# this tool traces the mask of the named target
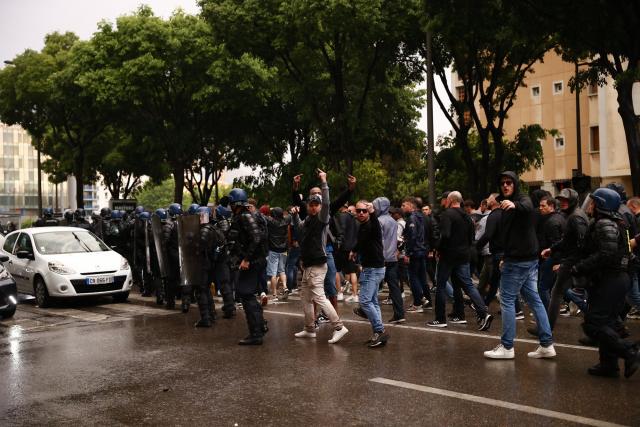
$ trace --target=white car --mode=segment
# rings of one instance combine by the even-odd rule
[[[108,246],[89,231],[73,227],[42,227],[17,230],[7,235],[1,251],[10,257],[4,264],[16,281],[18,292],[35,295],[37,304],[41,307],[46,307],[50,302],[52,297],[61,298],[100,295],[110,295],[118,302],[127,301],[132,284],[132,274],[127,260]]]

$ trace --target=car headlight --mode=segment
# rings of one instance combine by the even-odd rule
[[[120,270],[129,270],[130,267],[128,261],[124,258],[122,258],[120,268]]]
[[[56,273],[62,275],[76,274],[75,270],[65,266],[66,265],[56,262],[48,262],[48,267],[51,272]]]

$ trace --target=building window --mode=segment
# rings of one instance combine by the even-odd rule
[[[531,89],[531,93],[532,97],[539,97],[540,95],[540,86],[533,86]]]
[[[590,144],[589,146],[590,152],[599,152],[600,147],[599,146],[599,126],[591,126],[590,129]]]
[[[456,89],[457,97],[458,101],[463,102],[465,99],[465,91],[464,86],[457,86]]]
[[[563,93],[563,82],[561,81],[555,81],[557,82],[553,82],[553,91],[554,95]]]
[[[589,96],[593,96],[597,95],[598,91],[598,85],[595,83],[591,83],[588,87],[588,94]]]
[[[561,137],[555,137],[554,140],[554,145],[556,150],[560,150],[564,149],[565,145],[564,137],[560,136]]]

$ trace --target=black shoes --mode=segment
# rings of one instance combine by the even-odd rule
[[[630,353],[624,360],[624,374],[625,378],[629,378],[637,371],[640,366],[640,353],[637,347],[634,347],[630,352]]]
[[[228,311],[223,313],[223,318],[226,319],[230,319],[236,316],[234,311]]]
[[[404,317],[400,318],[399,318],[395,316],[389,320],[389,323],[396,324],[398,324],[405,323],[406,319]]]
[[[202,328],[208,328],[212,327],[213,323],[211,320],[207,319],[200,319],[199,321],[195,323],[195,327]]]
[[[263,341],[262,337],[261,336],[257,336],[249,335],[243,339],[238,342],[239,345],[246,345],[244,346],[253,345],[262,345]]]
[[[159,305],[163,305],[164,303],[164,301],[163,297],[159,296],[156,299],[156,304]]]
[[[369,348],[373,348],[385,346],[389,338],[389,336],[386,332],[382,331],[384,332],[378,332],[374,333],[368,345]]]
[[[181,304],[181,309],[182,313],[188,313],[190,306],[189,302],[184,300],[186,299],[184,297]]]
[[[166,303],[166,308],[172,310],[173,308],[174,310],[176,305],[174,300],[167,300]]]
[[[598,345],[598,343],[594,340],[586,335],[578,340],[579,343],[583,345],[593,347],[597,347]]]
[[[604,377],[615,378],[619,378],[619,370],[615,369],[603,367],[600,363],[594,366],[587,369],[590,375]]]
[[[491,314],[487,313],[484,317],[480,318],[478,318],[478,330],[481,331],[485,331],[489,330],[490,327],[493,319],[493,317]]]

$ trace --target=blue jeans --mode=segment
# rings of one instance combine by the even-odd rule
[[[384,328],[378,298],[378,287],[384,278],[385,274],[385,267],[380,268],[364,268],[359,277],[359,303],[361,308],[367,316],[372,326],[373,332],[383,332]]]
[[[638,273],[632,273],[631,276],[631,286],[627,294],[627,300],[631,306],[637,309],[640,309],[640,290]]]
[[[411,255],[409,263],[409,276],[411,291],[414,299],[413,305],[418,306],[422,305],[422,297],[426,296],[429,300],[431,295],[424,295],[423,291],[427,283],[426,264],[426,258],[423,252],[416,255]]]
[[[565,293],[566,298],[571,302],[577,305],[577,306],[584,314],[587,310],[588,305],[587,302],[588,295],[586,290],[582,290],[582,292],[578,291],[578,289],[574,288],[572,289],[568,289]]]
[[[546,310],[548,310],[551,296],[551,290],[555,282],[555,274],[553,271],[553,262],[552,258],[548,258],[541,261],[539,265],[539,279],[538,290],[540,298]]]
[[[337,291],[335,281],[337,269],[336,268],[333,253],[327,250],[327,272],[324,281],[324,286],[325,294],[327,298],[337,296]]]
[[[451,277],[454,288],[460,288],[470,297],[474,304],[478,317],[484,317],[487,313],[487,308],[478,291],[471,281],[470,264],[468,263],[452,265],[441,258],[438,264],[437,275],[437,283],[435,313],[435,319],[442,323],[446,323],[447,319],[445,314],[446,310],[447,284],[448,279]],[[464,305],[461,293],[460,291],[458,296],[454,298],[454,308],[453,312],[455,316],[464,318]]]
[[[503,330],[501,340],[502,345],[508,349],[512,349],[516,331],[515,302],[520,292],[533,313],[537,321],[540,344],[545,347],[553,344],[551,329],[546,311],[537,292],[538,270],[538,260],[517,262],[504,261],[500,284],[501,298],[502,324]]]
[[[295,289],[297,286],[298,261],[300,257],[301,252],[300,247],[290,247],[288,253],[286,265],[285,270],[287,278],[287,286],[289,290]]]

